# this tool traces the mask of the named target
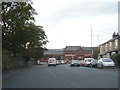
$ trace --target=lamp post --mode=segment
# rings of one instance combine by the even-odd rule
[[[92,24],[82,24],[85,25],[90,25],[91,33],[91,49],[92,53],[91,57],[93,57],[93,53],[92,42],[92,35],[93,37],[92,32]]]
[[[85,25],[90,25],[91,31],[91,49],[92,47],[92,24],[82,24]]]
[[[91,49],[92,47],[92,24],[90,24],[91,28]]]

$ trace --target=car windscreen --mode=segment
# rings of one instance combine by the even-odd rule
[[[73,60],[72,63],[78,63],[78,61],[77,60]]]
[[[110,59],[103,59],[103,62],[114,62]]]

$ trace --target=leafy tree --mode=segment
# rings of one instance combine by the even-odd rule
[[[98,47],[93,47],[93,58],[98,59],[99,49]]]
[[[33,15],[37,15],[34,8],[31,5],[31,3],[25,2],[2,2],[2,12],[1,10],[2,16],[2,44],[4,45],[2,45],[4,49],[12,51],[14,57],[18,57],[16,56],[20,55],[26,58],[27,56],[28,58],[35,57],[33,58],[37,57],[34,55],[38,55],[40,57],[42,54],[44,49],[44,45],[49,41],[46,40],[47,36],[45,35],[45,31],[44,31],[42,26],[36,26],[34,23],[35,19],[34,19]],[[35,52],[34,53],[34,54],[31,53]],[[38,51],[39,50],[41,51]]]

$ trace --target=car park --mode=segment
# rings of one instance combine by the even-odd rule
[[[79,68],[80,64],[78,60],[72,60],[70,65],[71,67],[74,66],[78,66]]]
[[[91,61],[95,60],[92,58],[86,58],[84,59],[85,65],[83,66],[89,66],[91,62]]]
[[[108,58],[102,58],[98,60],[98,64],[97,65],[98,68],[110,67],[114,67],[115,65],[114,61],[112,59]]]
[[[50,65],[55,66],[56,66],[56,59],[54,58],[49,58],[48,61],[48,66],[52,66]]]
[[[98,61],[99,60],[93,60],[91,61],[89,66],[92,67],[97,67]]]

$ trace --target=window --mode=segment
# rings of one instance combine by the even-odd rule
[[[105,46],[105,51],[107,51],[108,45],[107,43]]]
[[[102,48],[104,47],[100,46],[100,53],[104,52],[103,51]]]
[[[66,57],[66,60],[68,60],[68,57]]]
[[[109,48],[111,51],[112,47],[112,42],[109,42]]]
[[[118,39],[116,39],[115,42],[115,48],[118,48]]]
[[[81,55],[83,53],[80,52],[79,54]]]
[[[74,52],[71,53],[74,54]]]
[[[72,57],[72,59],[75,59],[75,57]]]
[[[68,52],[66,52],[66,55],[68,55]]]

